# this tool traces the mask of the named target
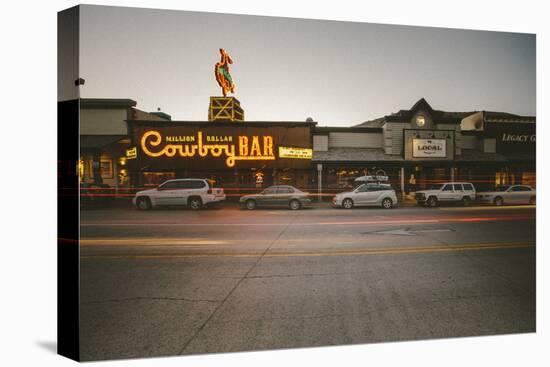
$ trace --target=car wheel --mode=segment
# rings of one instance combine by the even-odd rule
[[[497,206],[502,206],[504,203],[503,198],[499,196],[494,199],[494,204]]]
[[[152,207],[150,199],[147,197],[139,197],[137,200],[137,201],[136,205],[139,210],[150,210]]]
[[[342,207],[345,209],[352,209],[354,204],[352,199],[346,198],[348,199],[344,199],[342,203]]]
[[[248,210],[252,210],[256,209],[256,201],[251,199],[250,199],[246,201],[245,206]]]
[[[432,208],[437,206],[438,205],[438,201],[436,197],[432,196],[428,198],[427,202],[427,206]]]
[[[193,197],[189,199],[188,203],[189,207],[193,210],[198,210],[202,208],[202,201],[200,198],[196,197]]]
[[[532,196],[529,201],[529,204],[533,205],[536,204],[536,197],[534,196]]]
[[[301,207],[301,202],[300,204],[299,200],[294,199],[290,201],[289,206],[291,210],[299,210]]]
[[[387,209],[391,209],[393,205],[393,203],[391,199],[390,198],[386,198],[382,200],[382,208]]]
[[[463,197],[462,201],[462,205],[465,207],[469,206],[471,202],[471,201],[470,197],[464,196],[466,197]]]

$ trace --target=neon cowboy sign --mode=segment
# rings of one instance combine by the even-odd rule
[[[246,136],[240,135],[236,137],[225,135],[208,135],[199,130],[195,135],[176,135],[162,136],[161,133],[155,130],[149,130],[144,133],[140,140],[140,145],[141,149],[146,156],[154,158],[162,157],[173,158],[179,157],[183,158],[202,157],[221,157],[225,158],[225,163],[227,167],[234,167],[237,161],[247,160],[248,161],[258,161],[275,160],[273,137],[269,135],[260,136],[256,135],[252,136]]]

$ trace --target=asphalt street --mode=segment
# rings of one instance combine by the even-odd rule
[[[291,348],[531,332],[535,332],[535,208],[531,206],[505,207],[471,207],[372,209],[335,209],[324,207],[297,211],[281,210],[248,211],[229,206],[199,211],[168,209],[145,212],[129,209],[81,211],[81,359],[86,360]]]

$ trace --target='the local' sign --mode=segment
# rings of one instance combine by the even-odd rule
[[[446,158],[446,139],[413,139],[413,157],[424,158],[428,157],[439,158]]]

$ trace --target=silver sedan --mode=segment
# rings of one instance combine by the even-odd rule
[[[534,188],[526,185],[503,185],[496,187],[495,191],[485,192],[479,192],[476,196],[477,201],[481,203],[490,203],[499,206],[507,204],[535,204],[536,198],[536,192]]]

